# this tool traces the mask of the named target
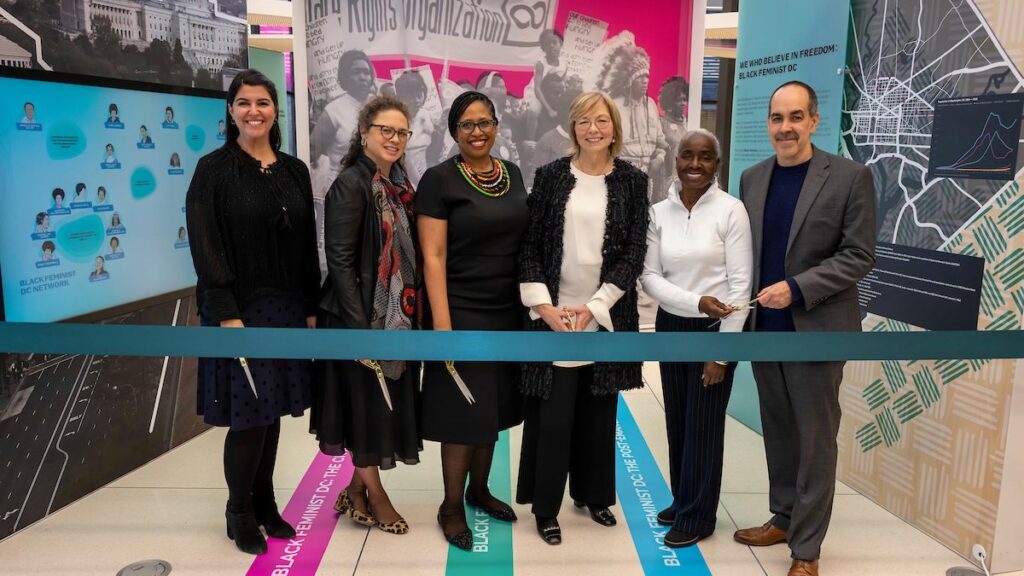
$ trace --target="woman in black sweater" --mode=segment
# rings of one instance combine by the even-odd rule
[[[574,153],[538,169],[528,201],[529,224],[518,255],[521,302],[530,309],[527,329],[563,331],[638,331],[637,282],[642,270],[648,221],[647,174],[616,157],[621,148],[622,128],[616,105],[602,92],[584,92],[571,104],[568,122]],[[615,503],[614,436],[618,391],[642,387],[641,363],[560,362],[525,364],[521,387],[527,399],[517,495],[517,503],[531,503],[541,537],[550,545],[562,542],[557,518],[567,478],[576,507],[587,506],[594,521],[608,527],[617,523],[609,507]]]
[[[196,294],[202,325],[224,327],[314,327],[320,276],[316,243],[312,193],[308,170],[301,161],[279,151],[281,136],[277,122],[278,99],[274,84],[257,70],[246,70],[236,76],[227,93],[228,138],[223,147],[200,159],[186,197],[186,219],[192,257],[198,279]],[[270,537],[293,538],[296,531],[280,517],[275,503],[272,480],[282,415],[301,416],[310,403],[310,362],[295,360],[254,360],[243,366],[239,360],[227,358],[199,358],[197,410],[209,425],[230,427],[225,439],[224,466],[229,495],[226,509],[227,533],[241,551],[259,555],[268,549],[258,526],[262,525]]]

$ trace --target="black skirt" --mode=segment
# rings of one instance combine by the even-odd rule
[[[199,358],[197,382],[197,411],[208,425],[227,426],[236,431],[273,424],[280,417],[287,415],[301,417],[311,403],[311,362],[307,360],[277,359],[252,359],[247,362],[256,388],[256,396],[238,360],[231,358]],[[246,327],[299,328],[306,326],[304,305],[300,301],[286,297],[268,296],[259,298],[241,311],[242,320]],[[217,325],[201,312],[201,324],[205,326]]]
[[[521,423],[523,419],[523,398],[518,388],[519,364],[512,362],[455,362],[456,369],[475,398],[475,404],[468,403],[442,362],[426,362],[424,371],[422,395],[423,437],[428,440],[447,443],[478,445],[495,443],[499,432]],[[490,310],[449,307],[452,324],[454,330],[495,330],[514,331],[522,328],[522,307],[516,299],[515,306]]]
[[[408,362],[405,371],[398,380],[386,380],[393,409],[388,410],[379,382],[372,370],[354,361],[317,361],[314,378],[314,401],[311,416],[311,432],[316,435],[323,453],[331,455],[341,455],[347,450],[352,453],[353,464],[358,467],[377,466],[382,469],[393,469],[398,461],[407,464],[418,464],[422,444],[419,433],[418,417],[420,362]],[[329,312],[322,311],[318,317],[318,329],[345,328],[341,320]]]

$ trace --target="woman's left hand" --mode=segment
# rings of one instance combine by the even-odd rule
[[[316,327],[317,322],[316,320],[316,316],[307,316],[306,318],[306,322],[307,328],[311,329],[315,329]]]
[[[574,331],[579,332],[583,332],[589,324],[593,320],[593,316],[590,310],[587,306],[583,305],[584,306],[570,307],[565,308],[567,311],[575,314],[575,322]]]
[[[708,361],[704,363],[704,368],[702,376],[702,380],[705,387],[721,383],[724,378],[726,370],[726,366],[717,363],[712,361]]]

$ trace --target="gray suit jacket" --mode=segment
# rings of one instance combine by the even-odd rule
[[[796,206],[787,246],[785,274],[795,280],[803,295],[803,302],[791,306],[796,331],[861,331],[861,323],[856,283],[870,271],[875,262],[876,204],[872,174],[868,167],[816,148]],[[754,266],[752,299],[758,291],[764,230],[764,210],[775,157],[771,157],[745,170],[740,179],[740,197],[748,212],[752,229]]]

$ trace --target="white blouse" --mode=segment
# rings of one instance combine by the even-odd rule
[[[677,180],[670,190],[667,198],[651,207],[647,239],[648,245],[641,281],[644,290],[668,312],[683,317],[706,317],[698,308],[700,296],[712,295],[727,305],[742,305],[750,300],[752,276],[752,238],[748,215],[741,201],[731,196],[713,184],[688,211],[679,196],[680,184]],[[721,322],[720,332],[741,332],[750,310],[744,309],[732,313]]]
[[[593,315],[593,319],[583,331],[596,332],[599,325],[610,331],[614,331],[609,310],[625,294],[622,289],[610,283],[601,284],[600,275],[608,196],[608,189],[603,175],[588,175],[571,165],[571,171],[576,180],[576,185],[570,193],[565,210],[565,221],[562,244],[563,249],[558,296],[559,306],[575,306],[586,305]],[[544,283],[520,283],[520,291],[523,304],[531,309],[530,313],[531,319],[541,318],[531,308],[544,304],[552,304],[550,293]],[[560,367],[575,367],[587,365],[593,362],[560,361],[553,364]]]

